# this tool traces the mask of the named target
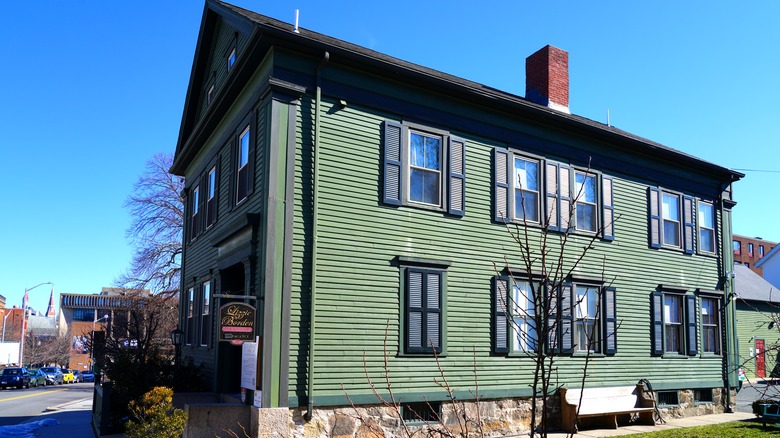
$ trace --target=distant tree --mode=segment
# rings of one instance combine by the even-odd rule
[[[141,290],[148,289],[156,293],[177,293],[179,288],[182,245],[182,234],[184,219],[184,209],[181,194],[184,186],[183,179],[168,172],[173,162],[173,153],[158,153],[146,162],[145,169],[134,185],[133,192],[123,204],[129,209],[132,220],[126,235],[134,247],[134,253],[129,269],[118,279],[118,283],[124,287]]]

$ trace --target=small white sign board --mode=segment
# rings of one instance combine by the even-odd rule
[[[254,391],[257,387],[256,381],[257,367],[257,342],[244,342],[242,345],[242,357],[241,380],[241,387],[252,390]]]

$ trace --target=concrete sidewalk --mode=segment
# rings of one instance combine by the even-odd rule
[[[31,419],[33,421],[38,421],[49,418],[56,420],[58,424],[46,425],[33,431],[35,437],[42,438],[48,437],[53,438],[87,438],[94,437],[94,433],[91,425],[92,403],[93,401],[91,397],[47,408],[47,412]],[[104,437],[115,438],[119,438],[125,436],[122,434],[104,435]]]
[[[574,435],[577,438],[607,437],[627,435],[649,432],[654,432],[666,430],[724,423],[728,422],[755,419],[755,415],[751,413],[739,412],[734,413],[712,414],[699,416],[680,418],[666,418],[666,424],[658,424],[654,426],[638,425],[623,426],[616,429],[600,429],[584,430]],[[562,438],[568,436],[566,433],[552,433],[547,436],[553,438]]]

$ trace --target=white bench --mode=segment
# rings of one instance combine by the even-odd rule
[[[618,415],[632,414],[637,413],[639,417],[638,424],[655,425],[653,417],[654,403],[653,399],[645,398],[642,385],[629,386],[575,389],[560,388],[560,393],[562,416],[562,428],[569,433],[577,433],[577,425],[581,419],[592,417],[604,417],[603,427],[615,429],[618,427],[617,420]],[[578,405],[581,405],[578,414],[577,411]]]

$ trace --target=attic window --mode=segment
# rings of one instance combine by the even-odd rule
[[[236,51],[235,46],[230,52],[228,56],[227,57],[227,68],[228,72],[231,71],[235,63],[236,59]]]

